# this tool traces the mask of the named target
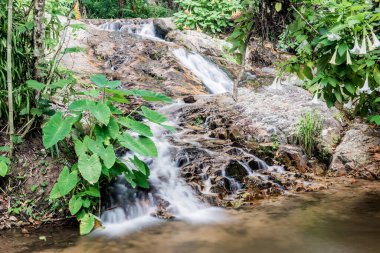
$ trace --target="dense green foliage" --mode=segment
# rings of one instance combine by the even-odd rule
[[[171,15],[172,13],[171,9],[167,8],[165,4],[161,5],[152,5],[148,4],[145,0],[129,0],[127,1],[123,0],[119,1],[113,0],[82,0],[81,2],[86,10],[86,14],[87,18],[144,18],[167,17]]]
[[[241,60],[251,34],[258,35],[265,39],[270,39],[274,41],[280,40],[280,46],[282,50],[287,50],[295,53],[295,57],[282,64],[279,75],[286,71],[295,73],[305,81],[305,87],[315,94],[330,106],[337,105],[342,108],[344,103],[354,116],[359,115],[368,118],[372,123],[380,124],[380,69],[379,65],[380,45],[378,37],[380,29],[380,11],[378,1],[369,1],[343,0],[339,1],[319,0],[298,1],[281,0],[277,1],[244,1],[244,11],[236,21],[236,28],[229,38],[233,45],[232,51],[239,50],[238,60]],[[276,39],[259,32],[261,27],[275,16],[282,16],[287,18],[279,19],[285,22],[291,21],[289,25],[283,28],[283,33]],[[267,9],[267,13],[272,13],[271,17],[264,18],[263,9]]]
[[[368,116],[371,121],[380,125],[380,42],[377,36],[380,30],[380,14],[377,4],[368,3],[368,1],[336,1],[314,0],[312,1],[303,1],[303,5],[299,9],[299,13],[295,14],[296,19],[288,27],[289,36],[296,54],[285,66],[287,71],[293,72],[306,81],[306,87],[326,102],[331,107],[336,103],[342,104],[347,102],[351,106],[355,115]]]
[[[234,15],[238,15],[239,12],[242,7],[239,0],[179,0],[175,1],[180,5],[180,11],[174,14],[176,25],[181,29],[195,29],[213,33],[220,32],[227,27],[231,27],[233,23],[232,20]]]
[[[94,226],[96,217],[94,213],[99,209],[100,189],[101,185],[120,175],[124,175],[129,184],[134,187],[150,188],[148,183],[149,167],[138,157],[157,157],[157,149],[151,138],[153,134],[149,126],[142,122],[135,120],[133,116],[138,115],[171,131],[176,131],[173,127],[162,124],[167,120],[164,116],[144,106],[135,108],[127,115],[117,108],[118,105],[129,103],[128,96],[137,96],[147,101],[170,102],[171,99],[163,95],[143,90],[121,90],[115,89],[122,83],[118,81],[108,81],[104,75],[95,75],[91,79],[96,86],[94,90],[82,93],[86,98],[74,101],[68,105],[69,112],[65,115],[58,110],[43,126],[43,143],[46,149],[50,149],[62,142],[73,143],[77,161],[71,168],[64,167],[50,194],[50,199],[55,199],[69,196],[68,206],[71,214],[76,216],[81,222],[81,234],[88,234]],[[124,161],[116,156],[117,150],[124,148],[137,154]],[[41,89],[45,84],[40,84]]]
[[[36,70],[35,61],[33,53],[33,31],[34,27],[33,18],[33,11],[29,8],[32,6],[31,1],[23,0],[16,0],[14,3],[14,13],[12,46],[12,68],[14,105],[15,117],[15,125],[21,127],[30,120],[31,113],[31,109],[37,105],[36,95],[36,91],[28,86],[26,81],[33,78]],[[46,54],[51,56],[55,51],[55,49],[60,40],[59,35],[63,28],[63,24],[58,17],[67,13],[69,4],[67,0],[55,1],[51,0],[46,2],[46,12],[51,15],[45,21],[46,28],[45,41],[45,50]],[[6,54],[7,14],[6,1],[1,1],[0,4],[0,118],[7,121],[8,115],[6,76]],[[44,75],[43,79],[54,78],[51,74],[54,59],[52,56],[51,60],[46,60],[42,69]]]

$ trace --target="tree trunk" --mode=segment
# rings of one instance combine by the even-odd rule
[[[7,75],[8,97],[9,119],[9,127],[10,149],[10,156],[12,156],[14,147],[13,143],[14,127],[14,122],[13,99],[13,95],[12,74],[12,37],[13,15],[13,0],[9,0],[8,3],[8,18],[7,39]]]
[[[240,67],[241,67],[239,75],[235,81],[233,87],[232,96],[235,101],[239,100],[238,99],[238,87],[242,81],[244,77],[245,69],[246,64],[249,56],[249,53],[247,49],[248,45],[253,34],[254,33],[250,32],[247,37],[246,42],[245,49],[242,56],[242,62]]]
[[[42,76],[41,66],[44,56],[44,39],[45,31],[44,20],[45,4],[45,0],[34,0],[34,38],[33,36],[34,42],[34,49],[35,67],[35,71],[34,76],[36,80],[41,81],[43,77]]]
[[[118,0],[118,2],[120,13],[119,12],[120,18],[124,18],[124,12],[125,4],[125,0]]]

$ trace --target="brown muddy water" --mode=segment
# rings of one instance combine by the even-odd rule
[[[79,237],[76,229],[59,228],[35,231],[28,235],[24,235],[17,231],[11,231],[3,232],[0,237],[0,252],[14,252],[21,253],[38,252],[49,253],[53,252],[74,253],[83,253],[87,252],[96,253],[104,252],[109,253],[154,253],[247,253],[354,253],[380,253],[380,183],[370,182],[360,182],[353,185],[340,185],[318,193],[306,193],[257,202],[251,207],[243,208],[239,210],[226,210],[225,217],[220,223],[214,224],[193,225],[180,221],[163,222],[157,225],[126,235],[116,238],[87,236]],[[40,236],[45,236],[47,240],[40,240]]]

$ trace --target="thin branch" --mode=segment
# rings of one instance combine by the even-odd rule
[[[295,12],[300,15],[300,16],[312,30],[318,34],[320,34],[306,19],[297,9],[297,7],[296,9],[292,3],[291,5],[290,5]]]

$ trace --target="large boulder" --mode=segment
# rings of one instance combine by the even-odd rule
[[[169,40],[190,50],[204,55],[218,57],[223,57],[224,53],[227,49],[231,47],[231,44],[223,40],[217,39],[202,33],[196,31],[190,30],[181,31],[177,30],[174,30],[167,34],[166,39]]]
[[[173,18],[157,18],[152,20],[155,26],[156,30],[160,37],[164,38],[168,33],[174,30],[176,30],[176,25],[174,22]]]
[[[380,139],[380,130],[365,124],[359,123],[354,123],[346,133],[341,142],[338,146],[333,156],[333,160],[330,166],[330,174],[337,176],[352,175],[358,178],[371,179],[380,179]]]

